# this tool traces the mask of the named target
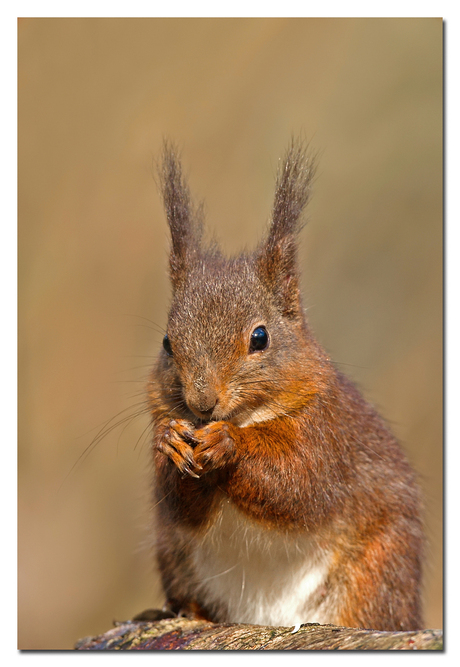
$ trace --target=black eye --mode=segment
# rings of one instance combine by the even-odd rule
[[[251,336],[250,345],[250,352],[258,351],[266,349],[268,346],[269,339],[267,330],[264,326],[256,327]]]
[[[169,356],[173,356],[173,353],[171,345],[169,339],[167,335],[165,335],[163,339],[163,347],[166,352],[168,355]]]

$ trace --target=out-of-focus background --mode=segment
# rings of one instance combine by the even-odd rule
[[[429,547],[425,579],[426,627],[442,627],[442,21],[438,19],[19,19],[19,173],[20,309],[19,648],[71,648],[78,638],[110,629],[113,619],[123,620],[163,602],[151,548],[149,423],[146,414],[123,421],[143,408],[145,377],[161,343],[169,299],[166,226],[152,173],[164,135],[178,142],[194,194],[207,202],[208,227],[231,253],[258,240],[269,215],[277,162],[293,134],[304,134],[321,157],[309,222],[302,235],[303,284],[310,321],[320,341],[390,422],[418,473],[424,490]],[[103,424],[112,418],[105,437],[79,460]]]

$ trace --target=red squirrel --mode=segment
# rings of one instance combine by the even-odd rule
[[[193,203],[175,148],[166,143],[159,179],[171,236],[170,273],[173,294],[163,346],[149,381],[148,398],[153,424],[157,558],[169,611],[220,622],[291,626],[307,622],[394,631],[421,629],[421,566],[423,547],[420,494],[414,473],[396,440],[375,410],[335,366],[311,333],[302,304],[297,254],[302,214],[309,199],[315,164],[302,142],[292,141],[278,172],[273,210],[267,234],[255,251],[227,259],[216,245],[204,246],[202,209]]]

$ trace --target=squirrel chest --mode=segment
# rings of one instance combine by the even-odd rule
[[[190,535],[191,559],[196,577],[198,596],[219,614],[219,610],[224,606],[224,621],[230,622],[280,626],[287,626],[309,622],[323,622],[328,619],[323,610],[329,606],[324,585],[327,578],[331,556],[317,546],[316,541],[307,535],[291,536],[275,530],[267,530],[244,516],[228,498],[222,498],[216,511],[212,523],[202,536]]]

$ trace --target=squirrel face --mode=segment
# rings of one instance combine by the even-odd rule
[[[169,316],[163,361],[164,366],[174,378],[174,386],[180,385],[186,406],[201,421],[218,420],[246,420],[262,405],[269,408],[263,413],[269,418],[278,414],[274,392],[275,378],[280,380],[280,394],[283,389],[283,376],[297,352],[308,343],[303,317],[294,321],[284,316],[270,291],[258,275],[253,258],[246,256],[231,261],[215,254],[200,261],[189,273],[184,285],[176,291]]]
[[[187,185],[182,178],[181,167],[173,149],[166,145],[161,176],[164,203],[171,232],[170,272],[173,296],[159,369],[163,377],[162,385],[169,388],[172,398],[191,421],[228,420],[240,425],[251,420],[270,419],[302,406],[316,389],[318,362],[315,343],[308,329],[301,304],[297,263],[297,237],[300,214],[307,201],[313,169],[310,162],[299,155],[300,147],[292,146],[292,155],[278,179],[273,216],[268,236],[252,254],[243,254],[231,259],[225,258],[217,247],[202,248],[202,209],[193,207]]]

